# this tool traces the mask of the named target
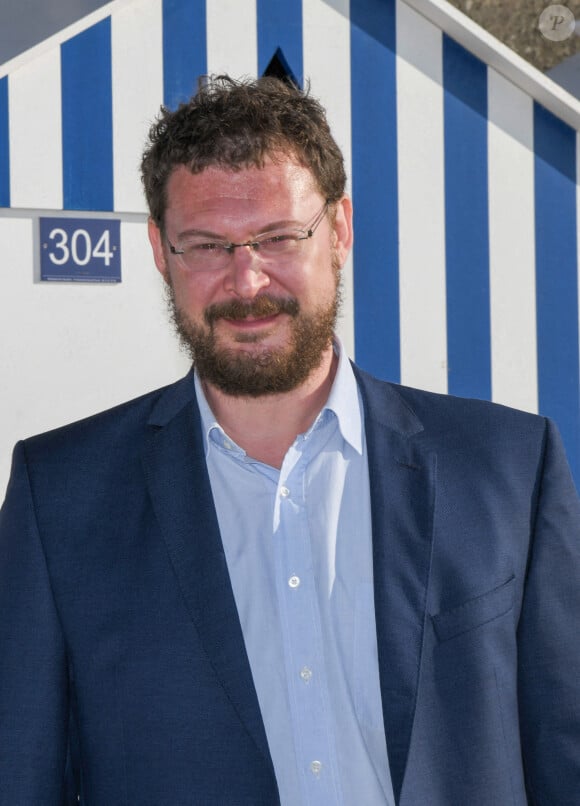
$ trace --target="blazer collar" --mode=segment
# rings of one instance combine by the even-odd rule
[[[272,764],[223,549],[204,454],[199,412],[195,396],[193,371],[182,380],[167,388],[158,401],[149,420],[150,436],[142,461],[152,503],[186,606],[217,677],[247,730],[260,750],[274,775]]]
[[[399,802],[410,745],[420,675],[428,583],[431,562],[436,463],[436,456],[422,448],[423,426],[395,385],[382,383],[355,368],[364,404],[370,481],[376,622],[383,712],[390,768],[396,802]]]

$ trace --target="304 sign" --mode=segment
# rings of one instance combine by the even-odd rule
[[[120,220],[65,218],[48,218],[40,217],[41,280],[50,281],[121,282],[120,229]]]

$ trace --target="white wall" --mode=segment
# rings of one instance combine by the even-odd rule
[[[17,440],[89,415],[177,379],[188,370],[188,360],[180,350],[167,316],[161,279],[152,260],[143,216],[142,220],[121,221],[122,283],[116,284],[33,282],[38,257],[37,216],[29,213],[20,217],[0,217],[0,253],[2,257],[2,293],[0,297],[1,380],[0,403],[0,502],[3,498],[9,472],[11,451]]]

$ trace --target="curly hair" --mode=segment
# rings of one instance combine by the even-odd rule
[[[268,157],[289,156],[311,171],[320,192],[331,203],[341,198],[344,192],[346,179],[342,154],[330,131],[324,108],[309,93],[276,78],[264,77],[253,80],[235,80],[226,75],[199,78],[198,92],[174,111],[162,106],[160,115],[150,129],[148,142],[142,158],[141,173],[150,215],[162,230],[167,202],[166,187],[170,175],[177,166],[184,165],[193,173],[199,173],[211,165],[235,171],[250,167],[262,167]]]

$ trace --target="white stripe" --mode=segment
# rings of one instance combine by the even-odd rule
[[[349,0],[333,0],[332,5],[324,0],[303,0],[303,15],[305,22],[303,33],[304,78],[311,81],[311,90],[314,97],[318,98],[326,109],[331,130],[345,158],[345,169],[350,182],[352,168],[351,115],[350,88],[351,84],[350,67],[350,37]],[[349,356],[354,358],[354,302],[352,256],[342,269],[343,302],[342,313],[338,323],[337,332]]]
[[[57,209],[63,206],[62,171],[61,75],[60,66],[60,51],[56,49],[41,56],[15,72],[9,78],[10,162],[11,192],[11,206],[16,208],[41,207]]]
[[[535,266],[533,100],[490,67],[488,71],[488,143],[491,334],[492,398],[497,402],[534,412],[538,410]]]
[[[399,224],[401,379],[403,383],[438,392],[447,392],[446,276],[445,272],[444,163],[442,68],[442,36],[438,29],[402,2],[397,2],[397,85]]]
[[[112,35],[113,152],[114,156],[114,203],[116,211],[141,212],[146,210],[139,174],[140,157],[149,127],[158,112],[163,99],[162,24],[161,4],[155,0],[141,0],[130,5],[120,8],[112,18]]]
[[[207,65],[209,74],[227,73],[236,79],[246,76],[254,77],[257,73],[257,21],[256,0],[207,0],[206,7],[207,47]]]

